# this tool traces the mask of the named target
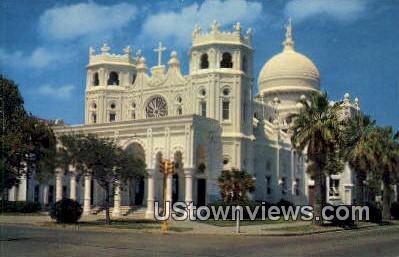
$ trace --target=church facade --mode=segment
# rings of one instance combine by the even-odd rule
[[[189,75],[181,74],[178,52],[172,51],[166,66],[162,62],[162,52],[166,50],[160,42],[155,50],[158,54],[158,65],[148,68],[144,57],[139,51],[133,56],[131,48],[126,46],[122,54],[112,54],[106,44],[97,52],[90,47],[87,69],[84,124],[71,126],[64,125],[54,126],[54,131],[57,136],[70,133],[91,133],[103,138],[114,138],[121,147],[144,159],[148,176],[142,180],[130,181],[115,190],[113,212],[116,217],[125,211],[124,206],[143,206],[144,217],[151,218],[154,214],[154,201],[161,201],[163,196],[163,175],[159,171],[159,161],[163,159],[176,161],[176,173],[167,178],[166,200],[193,202],[197,205],[203,205],[220,199],[217,180],[221,170],[234,168],[248,170],[256,181],[256,189],[252,196],[253,200],[275,202],[284,199],[300,205],[312,202],[314,198],[313,180],[306,174],[306,162],[304,154],[293,149],[291,145],[289,130],[291,114],[299,111],[298,99],[306,98],[311,92],[320,90],[320,77],[318,69],[309,58],[295,50],[291,24],[287,25],[283,50],[265,63],[257,79],[259,92],[254,96],[253,49],[251,43],[252,38],[251,29],[244,32],[239,23],[234,24],[232,31],[221,31],[219,23],[213,22],[207,32],[196,26],[192,35],[192,44],[189,54]],[[90,176],[82,177],[57,171],[54,180],[45,185],[40,185],[33,179],[22,179],[21,184],[10,190],[10,199],[38,201],[45,204],[67,197],[78,200],[84,207],[84,213],[88,214],[103,204],[103,191]],[[352,170],[347,165],[344,172],[327,179],[328,201],[349,204],[354,201]],[[357,98],[352,102],[346,93],[343,102],[345,107],[343,115],[349,115],[360,108]]]

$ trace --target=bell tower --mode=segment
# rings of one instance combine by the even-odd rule
[[[89,63],[87,67],[85,115],[85,124],[91,124],[113,122],[124,120],[127,115],[127,109],[124,105],[126,93],[133,83],[136,77],[136,60],[131,57],[131,49],[128,45],[124,50],[124,54],[111,54],[109,45],[104,44],[101,49],[100,53],[96,54],[94,49],[90,46],[89,55]]]
[[[223,153],[225,168],[229,168],[233,167],[246,169],[251,171],[252,167],[252,160],[248,159],[252,146],[252,111],[253,69],[252,65],[253,61],[253,50],[251,44],[251,29],[249,28],[246,33],[242,33],[242,27],[238,22],[234,25],[232,31],[221,31],[219,22],[214,21],[207,32],[203,32],[199,26],[196,26],[192,35],[192,46],[190,52],[189,69],[193,94],[194,111],[199,115],[218,120],[223,130]]]

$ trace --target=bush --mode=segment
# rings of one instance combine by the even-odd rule
[[[41,207],[39,203],[20,201],[11,201],[1,200],[0,203],[0,212],[4,212],[13,213],[11,212],[20,213],[33,213],[39,211]]]
[[[80,218],[82,214],[82,208],[80,204],[74,200],[65,198],[55,203],[52,207],[50,211],[50,215],[52,219],[54,219],[59,223],[76,223]]]
[[[380,224],[382,221],[382,213],[381,208],[380,208],[374,203],[368,202],[370,203],[366,203],[366,207],[367,205],[369,208],[369,221],[371,222]]]
[[[395,203],[392,203],[390,211],[391,211],[391,214],[394,219],[397,220],[399,219],[399,203],[397,202],[393,202]]]

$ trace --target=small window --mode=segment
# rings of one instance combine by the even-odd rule
[[[108,85],[119,85],[119,77],[117,72],[111,71],[113,72],[110,72],[108,81]]]
[[[295,195],[298,196],[300,195],[300,189],[299,191],[300,185],[300,181],[299,179],[295,179],[294,190]]]
[[[136,103],[134,102],[132,102],[132,105],[131,105],[134,110],[136,107]]]
[[[182,99],[179,95],[176,99],[178,103],[182,103]]]
[[[206,90],[204,89],[200,89],[199,94],[201,96],[206,96]]]
[[[200,103],[200,108],[201,110],[200,109],[201,116],[206,117],[207,113],[207,105],[205,101],[204,101]]]
[[[136,113],[133,109],[132,114],[132,119],[135,120],[136,118]]]
[[[99,84],[99,76],[98,72],[97,72],[93,74],[93,86],[98,86]]]
[[[111,103],[110,107],[111,109],[115,109],[116,107],[115,103]]]
[[[339,179],[334,179],[330,178],[329,191],[329,196],[336,197],[338,197],[340,195],[339,192],[339,185],[340,183]]]
[[[224,90],[223,88],[223,95],[225,96],[229,96],[230,94],[230,89],[229,88],[225,88]]]
[[[178,116],[182,115],[182,107],[179,106],[177,109],[177,115],[180,115]]]
[[[201,55],[200,69],[205,69],[209,68],[209,65],[208,56],[206,53]]]
[[[111,122],[115,122],[116,120],[116,114],[114,113],[110,113],[109,116],[109,121]]]
[[[223,165],[227,165],[229,162],[229,158],[227,157],[226,156],[223,160]]]
[[[96,113],[92,113],[92,122],[93,124],[97,123],[97,117]]]
[[[229,120],[229,115],[230,101],[223,101],[222,104],[222,119],[225,120]]]
[[[271,176],[266,176],[265,179],[266,188],[266,192],[269,196],[270,195],[272,191],[271,182]]]
[[[137,76],[136,74],[133,75],[132,83],[133,85],[135,81]]]
[[[224,53],[223,53],[221,62],[220,63],[220,67],[223,68],[231,68],[233,67],[232,58],[231,54],[227,52],[226,52]]]

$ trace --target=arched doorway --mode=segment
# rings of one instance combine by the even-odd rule
[[[197,155],[196,164],[196,187],[197,191],[196,198],[196,205],[198,206],[202,206],[206,205],[206,181],[208,164],[207,159],[207,152],[206,148],[202,145],[201,145],[197,147],[197,152],[196,157]]]
[[[133,180],[130,184],[133,185],[133,189],[132,187],[129,188],[129,192],[130,202],[133,202],[134,205],[143,205],[144,201],[144,196],[145,188],[144,177],[140,177]],[[144,149],[141,144],[134,142],[127,146],[125,150],[126,151],[132,154],[135,158],[144,162],[145,162],[145,153]]]
[[[182,172],[183,166],[182,155],[181,151],[177,151],[176,153],[175,151],[174,158],[175,172],[173,176],[172,193],[172,203],[174,203],[177,201],[181,200],[179,196],[180,192],[180,188],[179,186],[180,180],[179,182],[179,177]]]

